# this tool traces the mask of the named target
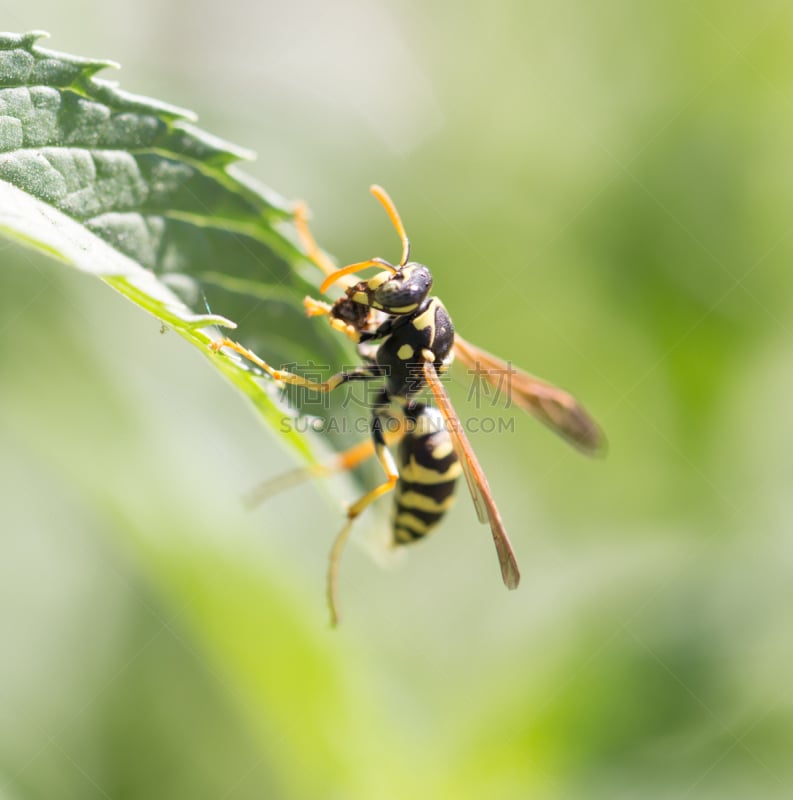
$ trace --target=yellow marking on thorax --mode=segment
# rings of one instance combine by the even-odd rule
[[[414,348],[409,344],[403,344],[397,352],[397,356],[401,361],[406,361],[413,357],[415,352]]]
[[[430,342],[434,341],[435,335],[435,328],[436,302],[441,302],[436,300],[435,303],[431,301],[426,309],[414,319],[413,319],[411,324],[418,330],[422,330],[428,327],[431,329]]]

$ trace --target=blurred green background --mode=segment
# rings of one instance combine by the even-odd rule
[[[291,468],[293,459],[198,353],[96,280],[5,242],[0,248],[0,798],[788,798],[793,784],[791,445],[793,202],[793,8],[787,3],[496,2],[477,6],[447,2],[115,2],[35,0],[3,9],[6,30],[48,29],[54,50],[120,60],[122,87],[197,110],[203,127],[260,153],[245,169],[287,197],[307,199],[320,243],[343,262],[399,253],[396,237],[366,189],[374,180],[386,186],[400,206],[418,259],[432,266],[438,291],[465,337],[575,392],[602,422],[611,445],[605,461],[586,461],[530,420],[515,416],[514,433],[472,436],[515,544],[524,575],[519,591],[504,591],[489,536],[464,495],[437,534],[391,569],[378,568],[361,547],[350,546],[342,570],[343,626],[329,632],[323,592],[326,555],[350,486],[304,486],[248,514],[239,496],[260,480]],[[384,523],[374,512],[359,524],[360,538]]]

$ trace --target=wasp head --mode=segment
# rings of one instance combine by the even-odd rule
[[[409,262],[394,272],[386,271],[380,272],[366,283],[373,301],[372,306],[391,314],[399,315],[411,313],[421,306],[428,295],[432,285],[432,276],[429,269],[425,265],[414,262]]]

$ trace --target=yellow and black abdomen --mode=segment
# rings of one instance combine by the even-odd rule
[[[413,402],[405,411],[407,431],[399,446],[399,478],[397,482],[393,516],[393,538],[395,544],[407,544],[422,538],[428,534],[452,505],[457,480],[462,470],[441,413],[437,409]]]

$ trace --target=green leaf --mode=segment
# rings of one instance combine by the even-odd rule
[[[311,361],[328,369],[353,359],[350,349],[319,320],[306,321],[302,297],[316,290],[317,269],[299,248],[292,224],[294,209],[288,202],[234,170],[234,162],[250,154],[195,127],[192,113],[155,100],[127,93],[93,75],[114,63],[62,54],[39,47],[35,42],[45,34],[38,32],[22,35],[0,34],[0,232],[98,277],[199,348],[249,398],[272,427],[283,427],[284,409],[274,384],[263,381],[245,361],[211,353],[208,346],[219,334],[214,326],[239,327],[235,337],[274,364]],[[307,459],[312,455],[304,436],[292,429],[284,435]]]

